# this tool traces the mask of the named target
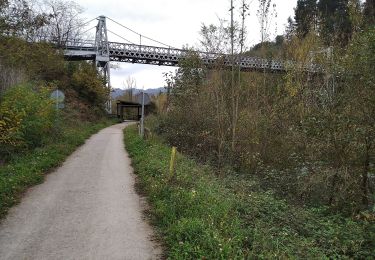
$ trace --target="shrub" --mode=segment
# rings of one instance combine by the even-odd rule
[[[31,85],[27,84],[11,88],[1,97],[0,114],[0,154],[3,156],[8,156],[12,153],[21,151],[40,146],[43,142],[43,138],[52,131],[55,115],[53,104],[49,97],[49,90],[47,87],[33,88]]]
[[[148,198],[151,208],[147,211],[160,232],[167,250],[166,255],[168,259],[373,259],[375,255],[374,223],[369,219],[362,220],[345,217],[339,214],[332,214],[328,207],[304,207],[296,206],[283,199],[278,198],[274,192],[263,190],[257,178],[253,177],[249,178],[238,174],[218,175],[213,168],[195,162],[182,154],[178,153],[174,179],[170,182],[168,174],[168,165],[170,157],[170,149],[157,135],[145,141],[138,136],[136,129],[133,125],[125,129],[125,143],[131,157],[135,171],[138,176],[138,187]]]
[[[109,93],[109,89],[105,87],[105,81],[91,65],[85,62],[81,62],[75,67],[73,66],[74,71],[71,76],[71,88],[77,92],[79,98],[89,106],[95,113],[99,114],[103,111],[105,103],[108,99]]]

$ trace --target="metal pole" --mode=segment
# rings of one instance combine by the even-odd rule
[[[234,26],[234,14],[233,12],[234,8],[233,4],[233,0],[231,0],[231,10],[230,8],[231,14],[231,26],[230,30],[231,40],[231,82],[232,98],[231,96],[232,102],[232,120],[231,124],[232,136],[232,140],[231,144],[232,150],[233,152],[235,148],[235,141],[234,143],[236,127],[235,124],[235,116],[236,118],[235,111],[236,102],[235,99],[235,89],[234,82],[235,84],[234,75]]]
[[[111,91],[111,87],[110,70],[110,64],[111,63],[107,62],[105,67],[106,73],[105,71],[106,75],[106,78],[108,86],[109,96],[107,103],[107,112],[110,114],[112,114],[112,102]]]
[[[56,108],[55,123],[55,128],[58,129],[59,125],[59,90],[57,86],[56,91],[57,89],[56,94]]]
[[[142,99],[142,105],[141,120],[141,138],[144,138],[144,88],[143,86]]]
[[[234,16],[233,11],[234,7],[233,4],[233,0],[231,0],[231,10],[230,8],[231,14],[231,27],[230,31],[231,37],[231,49],[232,65],[232,72],[233,74],[234,62]]]
[[[56,102],[56,110],[58,113],[58,109],[59,95],[59,91],[57,87],[56,95],[57,93]]]

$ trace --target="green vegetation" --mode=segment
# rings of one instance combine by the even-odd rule
[[[61,124],[58,133],[46,137],[44,141],[44,145],[22,154],[14,154],[8,163],[0,167],[0,219],[4,216],[9,208],[19,201],[21,195],[30,186],[41,183],[46,173],[58,166],[79,146],[83,144],[88,137],[99,130],[113,123],[111,120],[102,120],[95,122],[73,122]]]
[[[135,161],[135,167],[140,177],[142,186],[150,198],[156,223],[165,238],[170,258],[290,258],[295,259],[338,258],[371,259],[375,257],[375,78],[375,32],[372,14],[374,10],[373,1],[360,2],[356,0],[298,0],[294,21],[291,17],[286,32],[271,42],[268,26],[276,13],[273,0],[259,0],[258,18],[261,26],[261,42],[249,49],[244,46],[245,22],[249,1],[241,1],[242,7],[235,6],[236,13],[242,13],[233,24],[220,19],[219,25],[203,25],[201,32],[201,49],[213,52],[234,53],[233,59],[254,55],[269,60],[284,60],[287,70],[283,73],[271,73],[265,70],[241,72],[238,66],[229,71],[220,59],[208,69],[194,52],[180,64],[176,74],[167,74],[168,93],[165,107],[150,126],[151,131],[170,145],[176,146],[179,151],[212,168],[204,167],[180,156],[176,182],[167,183],[165,179],[170,150],[166,146],[154,141],[127,140],[127,146]],[[305,70],[312,64],[319,64],[319,73]]]
[[[234,173],[218,175],[214,169],[208,166],[200,164],[178,153],[175,178],[169,181],[168,170],[171,148],[156,138],[146,141],[139,138],[135,127],[130,127],[125,130],[125,143],[133,162],[136,173],[139,177],[139,187],[147,196],[151,205],[150,211],[153,222],[158,229],[167,249],[167,256],[171,259],[192,259],[293,258],[303,259],[330,258],[366,258],[370,259],[375,257],[375,225],[369,222],[350,219],[337,214],[327,214],[327,208],[310,208],[295,206],[277,198],[273,192],[261,189],[259,182],[255,179],[250,180]]]
[[[12,0],[6,1],[0,0],[0,218],[5,216],[8,209],[17,202],[24,191],[29,187],[42,181],[44,174],[61,164],[65,159],[69,155],[91,135],[100,129],[113,123],[106,118],[104,108],[109,95],[109,90],[106,86],[103,78],[89,62],[66,62],[58,50],[43,40],[50,37],[58,39],[58,45],[74,34],[79,34],[80,26],[78,6],[72,2],[57,1],[53,0],[43,2],[45,8],[36,9],[31,1],[21,0]],[[56,112],[56,106],[50,98],[51,92],[57,89],[62,90],[65,94],[64,108]],[[44,9],[45,13],[39,10]]]
[[[176,73],[166,73],[168,94],[158,99],[158,117],[148,130],[165,140],[166,145],[156,139],[146,141],[139,139],[134,128],[125,130],[125,140],[140,180],[140,186],[149,198],[153,220],[160,231],[171,259],[298,258],[342,258],[375,259],[375,57],[374,0],[298,0],[294,18],[289,19],[285,34],[270,40],[270,26],[277,13],[273,0],[258,0],[259,8],[257,15],[261,30],[261,42],[251,48],[246,47],[246,22],[250,1],[242,0],[236,7],[237,21],[222,19],[219,25],[203,25],[200,40],[202,50],[215,53],[233,53],[232,60],[253,54],[268,60],[285,60],[286,72],[270,73],[265,70],[244,72],[237,66],[227,69],[224,57],[207,69],[194,51],[180,63]],[[58,47],[82,32],[83,24],[79,18],[80,8],[72,2],[53,0],[44,1],[44,8],[35,9],[29,0],[0,0],[0,216],[4,216],[8,208],[15,203],[26,188],[41,181],[44,173],[55,167],[92,133],[107,123],[100,123],[104,116],[104,104],[109,94],[105,81],[89,62],[65,62],[60,52],[43,40],[51,36]],[[175,178],[169,181],[167,173],[170,150],[169,145],[177,146],[178,150],[206,165],[201,165],[179,153]],[[66,96],[65,108],[57,114],[48,96],[55,89],[63,90]],[[319,65],[318,73],[305,69],[313,63]],[[129,78],[129,98],[135,83]]]
[[[55,116],[55,110],[52,101],[49,97],[49,92],[47,88],[42,88],[38,91],[34,91],[31,86],[25,86],[27,85],[10,88],[1,98],[0,111],[0,142],[2,145],[0,149],[0,154],[9,157],[13,153],[20,152],[41,145],[43,137],[49,134],[53,128]]]
[[[257,55],[264,58],[288,60],[285,73],[271,73],[264,71],[240,72],[237,66],[232,71],[228,70],[218,61],[213,68],[207,68],[194,54],[182,62],[175,75],[167,79],[170,92],[167,109],[159,115],[159,119],[152,131],[160,135],[172,145],[177,146],[179,150],[215,167],[222,172],[227,167],[232,168],[246,179],[257,178],[265,190],[273,190],[277,196],[299,206],[327,207],[331,214],[338,213],[353,217],[363,214],[375,216],[375,84],[375,31],[373,26],[369,26],[364,10],[354,1],[318,1],[300,0],[296,12],[296,21],[292,21],[285,35],[277,37],[274,43],[264,41],[254,46],[250,51],[242,53],[237,51],[235,58],[239,55]],[[203,26],[201,43],[207,50],[230,49],[220,39],[230,39],[230,26],[222,22],[220,26]],[[240,37],[244,32],[235,27],[236,37],[235,50],[242,49]],[[320,66],[320,73],[306,72],[305,68],[310,66],[312,62]],[[272,8],[271,0],[259,0],[262,4]],[[261,20],[267,19],[271,11],[266,8]],[[339,17],[344,12],[345,20]],[[317,23],[322,26],[313,27]]]

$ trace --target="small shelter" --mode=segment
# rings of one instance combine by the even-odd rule
[[[134,120],[139,121],[141,118],[142,108],[142,104],[140,103],[127,101],[123,101],[119,100],[118,102],[117,100],[117,117],[121,120]],[[145,115],[147,115],[149,110],[150,104],[146,104],[144,105],[145,109]]]

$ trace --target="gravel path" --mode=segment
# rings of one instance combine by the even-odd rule
[[[28,191],[20,204],[11,209],[7,217],[0,225],[0,259],[132,259],[160,259],[161,250],[157,243],[152,241],[153,233],[152,229],[142,217],[143,201],[136,193],[134,189],[135,180],[128,156],[124,148],[122,129],[127,125],[125,123],[106,128],[90,138],[87,142],[68,158],[64,164],[54,172],[48,175],[44,183],[33,188]]]

